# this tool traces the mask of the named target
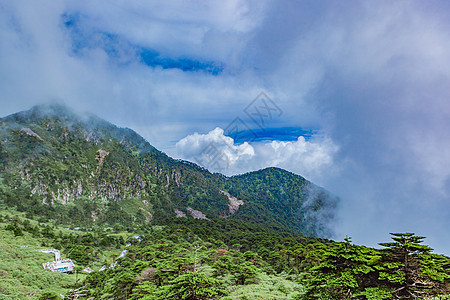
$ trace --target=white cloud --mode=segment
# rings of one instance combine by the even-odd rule
[[[235,145],[233,139],[224,135],[224,130],[218,127],[206,134],[200,134],[196,133],[187,136],[176,143],[177,152],[180,157],[194,162],[199,164],[213,172],[221,172],[228,173],[228,171],[241,161],[255,156],[254,148],[246,142],[240,145]]]
[[[225,136],[223,129],[217,128],[206,134],[195,133],[184,138],[177,142],[176,146],[178,157],[195,162],[199,164],[213,172],[219,172],[229,175],[233,175],[243,173],[268,167],[280,167],[304,176],[310,179],[320,183],[321,176],[324,171],[333,172],[333,156],[336,152],[337,148],[329,138],[319,137],[315,137],[310,141],[306,141],[302,135],[295,141],[280,141],[244,143],[236,145],[231,137]]]

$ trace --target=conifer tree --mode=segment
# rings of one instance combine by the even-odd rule
[[[382,243],[378,244],[385,247],[385,259],[387,263],[391,262],[398,265],[398,269],[391,270],[390,274],[382,273],[381,277],[386,279],[394,285],[397,285],[397,289],[392,293],[397,297],[401,299],[418,299],[420,295],[424,294],[426,289],[429,289],[433,287],[433,282],[421,275],[419,259],[420,255],[430,253],[433,249],[425,245],[421,244],[425,237],[417,236],[413,233],[390,233],[394,242]]]

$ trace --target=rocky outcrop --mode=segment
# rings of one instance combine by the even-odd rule
[[[151,221],[153,218],[153,214],[151,212],[147,211],[143,208],[140,208],[140,211],[141,209],[144,213],[144,214],[146,213],[147,215],[145,216],[146,220],[147,221]]]
[[[96,159],[98,163],[98,169],[100,169],[102,167],[104,160],[107,155],[110,153],[102,149],[98,149],[97,152]]]
[[[186,214],[183,212],[177,209],[174,209],[175,214],[176,212],[176,217],[179,218],[187,218]]]
[[[190,207],[187,207],[186,210],[191,214],[194,219],[204,219],[208,220],[208,219],[205,214],[204,214],[200,211],[194,209]]]
[[[29,136],[36,137],[37,139],[42,141],[43,140],[39,135],[34,132],[29,128],[25,127],[22,127],[19,132],[22,134],[25,134]]]
[[[178,186],[182,185],[182,177],[180,173],[178,172],[174,172],[173,175],[176,185]]]
[[[230,214],[233,215],[238,211],[240,206],[244,204],[244,200],[240,200],[235,197],[231,195],[227,192],[223,190],[221,190],[222,193],[227,196],[227,197],[229,201],[228,205]]]

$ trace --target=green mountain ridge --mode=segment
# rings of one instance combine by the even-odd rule
[[[385,249],[370,248],[353,244],[349,236],[342,243],[319,237],[328,237],[339,200],[299,175],[277,168],[269,168],[230,177],[212,173],[194,163],[173,159],[155,148],[131,129],[120,128],[93,115],[78,115],[61,105],[44,105],[0,119],[0,266],[0,299],[144,299],[151,300],[174,299],[278,299],[294,300],[351,299],[369,300],[392,299],[450,299],[450,258],[432,253],[432,248],[422,244],[425,237],[409,233],[391,233],[393,241],[379,244]],[[59,274],[43,270],[41,264],[52,259],[38,250],[51,248],[59,249],[62,255],[75,261],[76,269],[73,274]],[[80,271],[89,266],[94,271],[87,273]]]
[[[227,177],[217,173],[213,174],[194,163],[173,159],[155,148],[142,137],[129,128],[120,128],[92,114],[79,115],[65,106],[57,104],[35,106],[29,110],[17,113],[0,119],[0,195],[3,202],[18,209],[47,218],[55,218],[58,223],[85,226],[104,224],[128,226],[169,219],[181,216],[212,219],[221,218],[235,218],[263,224],[282,231],[290,231],[310,236],[329,237],[333,234],[329,224],[334,220],[337,198],[298,175],[278,168],[269,168],[237,176]]]

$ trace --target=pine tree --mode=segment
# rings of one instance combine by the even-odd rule
[[[186,299],[197,300],[216,299],[225,294],[226,290],[223,282],[215,278],[209,277],[203,273],[188,272],[184,274],[171,281],[171,285],[168,288],[168,292],[166,296],[165,294],[165,299]]]
[[[383,243],[379,243],[379,245],[386,247],[384,258],[387,264],[392,263],[400,268],[392,269],[388,272],[383,272],[380,274],[382,278],[386,279],[398,287],[393,293],[395,295],[401,299],[415,299],[420,298],[419,295],[425,294],[425,290],[433,287],[433,282],[421,275],[419,257],[421,255],[430,253],[433,249],[425,245],[421,244],[425,237],[417,236],[413,233],[390,233],[394,242]]]

